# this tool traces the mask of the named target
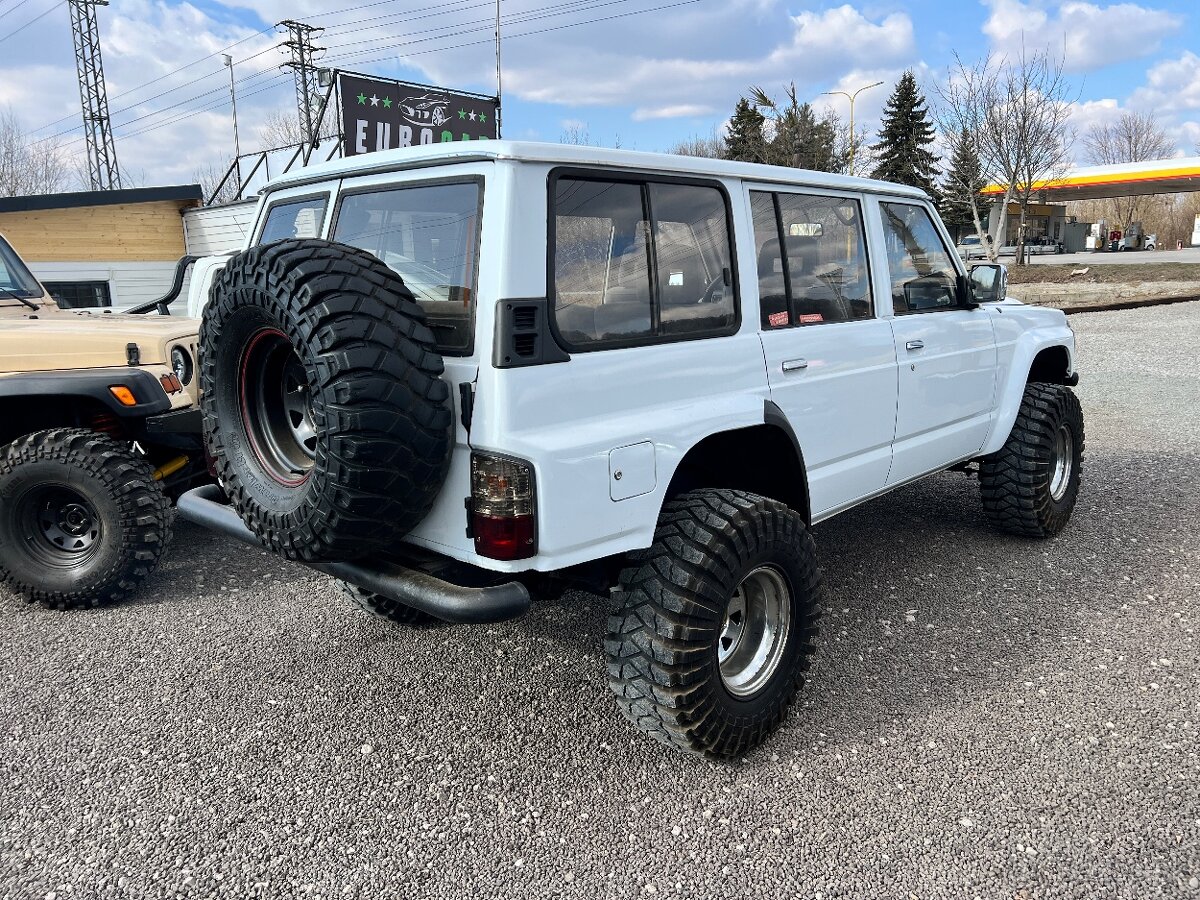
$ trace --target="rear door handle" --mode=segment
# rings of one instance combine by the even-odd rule
[[[801,359],[785,360],[782,364],[782,371],[786,373],[794,371],[806,369],[808,367],[808,363],[807,359],[799,358]]]
[[[906,342],[906,349],[909,351],[916,351],[924,348],[924,342],[921,340],[911,340]]]

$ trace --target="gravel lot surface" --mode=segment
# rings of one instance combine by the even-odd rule
[[[1088,427],[1085,484],[1074,520],[1060,539],[1041,544],[997,535],[984,525],[973,480],[939,475],[816,528],[825,566],[828,608],[811,681],[784,731],[738,766],[720,766],[678,755],[634,733],[616,714],[603,679],[603,599],[575,593],[502,627],[407,630],[371,619],[350,606],[324,577],[181,523],[173,551],[143,600],[95,613],[55,614],[0,591],[0,898],[581,897],[1200,898],[1200,415],[1200,303],[1072,317],[1081,341],[1082,396]]]

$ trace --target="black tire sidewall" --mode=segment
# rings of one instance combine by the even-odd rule
[[[721,589],[727,604],[737,586],[748,574],[762,566],[771,566],[781,573],[786,581],[791,605],[787,638],[783,653],[772,676],[758,691],[747,697],[740,697],[730,692],[723,680],[717,654],[718,642],[723,623],[724,610],[711,624],[717,634],[711,645],[708,676],[713,700],[724,712],[727,719],[738,727],[751,727],[776,717],[781,707],[789,703],[804,675],[807,653],[805,627],[811,616],[810,606],[816,599],[802,597],[798,586],[805,583],[805,561],[797,547],[772,540],[754,550],[742,560],[740,567],[731,579],[721,579]]]
[[[1070,431],[1072,438],[1070,469],[1066,491],[1060,499],[1055,499],[1050,490],[1053,474],[1050,464],[1040,489],[1045,492],[1045,508],[1044,523],[1048,530],[1056,532],[1064,527],[1075,507],[1081,484],[1084,437],[1082,411],[1077,398],[1068,388],[1059,388],[1054,421],[1055,434],[1060,426],[1065,425]],[[1049,460],[1053,455],[1053,438],[1045,450]]]
[[[278,330],[286,335],[309,377],[312,360],[305,358],[305,342],[296,339],[263,302],[263,297],[254,291],[241,288],[249,302],[239,304],[222,319],[221,339],[211,352],[213,367],[225,376],[212,380],[204,395],[204,405],[214,419],[222,425],[220,451],[237,485],[253,494],[256,504],[274,515],[283,516],[302,511],[311,495],[320,491],[325,474],[324,467],[314,465],[306,479],[296,486],[284,485],[270,476],[259,459],[246,428],[243,413],[243,391],[241,368],[244,350],[255,334],[266,329]],[[319,416],[323,397],[318,390],[313,395],[314,414]],[[210,452],[215,454],[217,447],[211,439],[215,429],[207,429],[210,442]],[[326,451],[319,441],[317,453]]]
[[[124,547],[121,505],[113,485],[93,479],[81,479],[71,466],[55,459],[39,459],[15,466],[6,476],[0,494],[0,554],[11,577],[20,584],[36,585],[47,591],[70,593],[88,592],[102,586],[101,576],[120,565]],[[101,524],[97,550],[79,565],[71,568],[48,567],[27,548],[19,513],[30,493],[46,485],[60,485],[82,496],[89,504]]]

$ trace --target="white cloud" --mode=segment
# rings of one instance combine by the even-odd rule
[[[640,107],[635,110],[632,117],[635,121],[643,121],[657,119],[697,117],[709,115],[716,112],[713,107],[701,104],[690,104],[684,103],[651,108]]]
[[[1182,17],[1167,11],[1130,3],[1121,3],[1104,6],[1078,0],[1069,0],[1056,5],[1042,0],[984,0],[991,12],[982,29],[990,39],[994,50],[1009,54],[1018,53],[1023,45],[1028,48],[1047,48],[1053,53],[1064,53],[1067,70],[1079,72],[1090,71],[1103,66],[1152,54],[1159,48],[1162,39],[1178,30],[1183,23]]]
[[[1132,93],[1130,103],[1142,108],[1166,112],[1187,111],[1200,111],[1200,55],[1186,50],[1179,58],[1161,61],[1148,69],[1145,84]]]

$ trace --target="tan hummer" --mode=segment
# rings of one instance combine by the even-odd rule
[[[59,609],[102,605],[126,597],[154,571],[171,533],[171,498],[207,476],[196,396],[197,320],[170,316],[167,306],[180,289],[187,260],[180,261],[172,291],[162,299],[125,313],[61,309],[5,239],[0,235],[0,583],[32,600]]]

